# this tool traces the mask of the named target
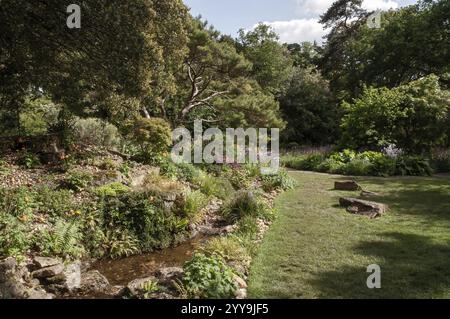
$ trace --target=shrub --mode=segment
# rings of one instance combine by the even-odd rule
[[[196,253],[193,258],[184,265],[184,271],[183,284],[190,298],[200,298],[221,299],[232,298],[237,288],[234,282],[234,274],[231,268],[225,264],[222,258],[216,255],[210,256],[208,257],[200,253]]]
[[[117,228],[108,230],[106,236],[107,254],[109,258],[115,259],[125,257],[127,257],[141,253],[139,239],[132,233],[126,229],[121,229]]]
[[[404,176],[426,176],[432,175],[433,171],[428,160],[418,156],[401,156],[396,159],[396,174]]]
[[[283,170],[279,170],[279,172],[275,175],[266,175],[262,176],[262,186],[264,190],[265,191],[269,192],[271,191],[280,189],[281,190],[287,190],[292,189],[294,188],[296,184],[295,180],[290,177],[287,173],[287,172]]]
[[[9,214],[0,211],[0,257],[13,257],[23,259],[27,251],[30,247],[31,243],[31,239],[30,232],[25,222],[20,221],[15,217]]]
[[[0,189],[0,212],[4,212],[8,214],[12,215],[16,217],[31,218],[33,213],[39,205],[35,200],[35,192],[25,187],[20,187],[15,189]]]
[[[317,168],[318,171],[321,172],[333,174],[343,174],[344,172],[344,168],[346,164],[340,161],[333,158],[328,158],[323,161]]]
[[[104,226],[107,230],[118,229],[127,230],[138,238],[141,251],[150,251],[156,248],[167,248],[172,242],[177,234],[185,231],[187,224],[183,219],[176,216],[164,207],[164,202],[148,192],[138,192],[140,193],[129,192],[116,197],[111,197],[105,198],[102,208],[104,221]]]
[[[448,150],[439,150],[433,152],[432,161],[432,165],[433,167],[437,172],[444,173],[450,172],[450,151]]]
[[[90,183],[93,179],[92,175],[86,172],[78,171],[74,170],[69,172],[65,179],[63,183],[63,186],[74,191],[78,192],[84,190]]]
[[[38,205],[37,209],[41,212],[49,215],[53,217],[62,217],[68,214],[72,210],[76,208],[73,202],[72,194],[67,190],[52,190],[47,187],[43,187],[36,190],[35,195],[35,199]]]
[[[344,167],[343,166],[343,171],[345,175],[361,176],[365,176],[370,175],[371,169],[372,171],[372,166],[370,162],[368,160],[362,159],[354,159],[347,163],[346,163]]]
[[[177,169],[177,173],[176,174],[179,179],[180,180],[192,183],[199,177],[200,173],[199,169],[194,166],[195,165],[185,163],[181,163],[176,165]]]
[[[247,216],[264,218],[270,220],[274,218],[273,210],[269,207],[267,203],[261,199],[258,195],[253,192],[249,191],[241,191],[236,193],[233,197],[224,204],[221,212],[224,217],[231,222],[236,222]]]
[[[93,118],[87,118],[85,119],[77,119],[73,124],[73,130],[72,132],[74,141],[79,142],[90,145],[109,148],[119,148],[122,142],[122,138],[117,128],[113,125],[105,121],[99,119]]]
[[[143,155],[149,160],[168,151],[169,148],[172,143],[172,138],[171,127],[169,123],[163,119],[159,118],[153,118],[149,119],[145,118],[140,118],[135,121],[133,130],[132,137],[139,146]]]
[[[29,169],[33,169],[41,165],[41,162],[39,158],[36,154],[28,153],[21,158],[20,163],[22,165],[26,168]]]
[[[130,191],[131,189],[121,183],[117,182],[113,182],[113,183],[108,184],[98,187],[94,190],[94,192],[97,196],[104,197],[110,196],[111,197],[115,197],[119,195]]]
[[[197,221],[201,213],[201,210],[206,206],[208,202],[208,198],[202,193],[199,191],[189,191],[186,196],[186,200],[185,205],[183,211],[186,217],[187,216],[190,220],[194,221]]]
[[[33,241],[38,248],[41,254],[45,256],[60,256],[66,258],[72,258],[77,259],[82,257],[85,253],[82,241],[83,236],[80,230],[79,224],[75,221],[66,221],[62,219],[58,219],[53,227],[49,229],[44,229],[36,234]]]
[[[387,177],[390,176],[395,175],[396,167],[396,160],[392,158],[385,156],[381,156],[383,157],[378,157],[374,158],[371,160],[372,166],[370,173],[370,175]]]
[[[221,177],[214,177],[204,173],[200,175],[198,181],[195,182],[200,186],[200,190],[205,194],[209,196],[214,196],[224,200],[230,197],[235,191],[233,187],[230,182],[226,179]]]
[[[202,249],[203,252],[208,255],[218,255],[228,262],[236,262],[242,265],[243,267],[248,268],[251,262],[251,258],[246,249],[241,244],[237,238],[230,236],[232,237],[222,237],[211,239]]]

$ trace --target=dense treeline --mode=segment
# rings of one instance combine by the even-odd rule
[[[419,153],[433,146],[448,145],[449,74],[450,48],[449,2],[424,0],[415,5],[383,13],[381,29],[370,29],[365,22],[371,13],[361,9],[362,0],[338,0],[321,16],[321,23],[331,30],[322,46],[310,43],[282,45],[271,28],[262,24],[250,32],[241,30],[237,40],[222,34],[198,18],[193,18],[181,0],[157,1],[80,1],[83,22],[81,29],[68,29],[66,23],[68,2],[52,0],[35,2],[6,0],[2,2],[0,44],[0,102],[1,130],[3,135],[30,134],[38,131],[29,121],[40,123],[41,130],[62,130],[68,116],[97,117],[108,121],[124,132],[139,118],[163,118],[173,127],[181,125],[189,127],[194,119],[202,119],[211,126],[278,127],[283,129],[282,141],[286,145],[319,145],[340,144],[357,148],[378,148],[394,144]],[[366,112],[364,108],[372,110],[375,104],[388,111]],[[376,127],[389,127],[389,137]],[[405,136],[413,136],[414,142],[405,142]],[[428,129],[436,123],[435,135]],[[395,103],[390,95],[396,95]]]

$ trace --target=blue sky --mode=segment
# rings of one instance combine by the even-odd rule
[[[187,6],[191,8],[191,13],[195,16],[200,14],[221,32],[235,36],[237,32],[240,28],[249,29],[258,23],[263,22],[271,24],[279,34],[282,42],[320,41],[325,32],[317,21],[320,14],[324,12],[334,0],[184,0]],[[369,10],[396,8],[418,2],[415,0],[365,0],[363,6]]]

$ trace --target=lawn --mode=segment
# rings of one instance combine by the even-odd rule
[[[356,179],[365,189],[380,193],[374,200],[391,205],[391,211],[382,218],[371,220],[361,216],[351,215],[337,205],[340,196],[359,196],[359,193],[332,191],[335,180],[346,179],[341,176],[302,172],[290,172],[298,182],[299,187],[280,196],[277,201],[279,217],[267,234],[251,269],[249,288],[249,296],[253,298],[450,298],[450,177],[360,178]],[[366,283],[368,275],[366,266],[377,263],[381,268],[382,289],[368,289]]]

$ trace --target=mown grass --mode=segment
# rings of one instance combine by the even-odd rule
[[[373,200],[389,204],[392,210],[384,217],[374,220],[350,214],[337,205],[339,196],[359,196],[359,193],[332,191],[335,180],[348,178],[317,173],[291,172],[292,176],[298,181],[299,187],[280,196],[276,202],[280,215],[267,235],[251,268],[249,288],[249,296],[255,298],[450,298],[450,177],[404,178],[356,178],[364,188],[381,194]],[[381,266],[382,289],[367,289],[367,266],[377,264]]]

